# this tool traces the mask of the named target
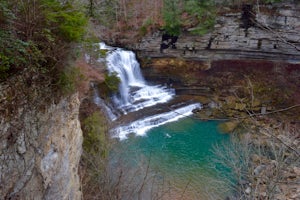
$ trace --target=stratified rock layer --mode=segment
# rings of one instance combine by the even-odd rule
[[[210,60],[239,59],[247,59],[282,60],[287,62],[300,63],[300,6],[299,2],[294,1],[285,1],[284,3],[261,5],[247,5],[236,7],[223,7],[222,11],[216,19],[216,23],[213,31],[202,36],[189,34],[189,30],[184,30],[179,37],[176,44],[176,49],[169,48],[160,53],[160,45],[162,38],[162,32],[158,32],[148,37],[144,38],[141,42],[129,47],[135,49],[140,57],[154,58],[167,57],[180,57],[184,59]],[[245,7],[251,15],[247,17]]]

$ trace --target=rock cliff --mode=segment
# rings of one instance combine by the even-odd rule
[[[42,107],[32,102],[38,99],[27,96],[22,96],[24,91],[15,91],[19,88],[17,83],[13,88],[11,85],[0,84],[0,106],[1,104],[0,133],[0,199],[81,199],[80,183],[78,175],[78,166],[82,150],[82,132],[78,118],[80,101],[79,103],[78,94],[74,94],[68,97],[61,98],[56,102],[44,103]],[[28,94],[34,95],[32,91]],[[45,101],[42,97],[40,101]]]
[[[268,84],[272,87],[277,88],[283,87],[294,88],[291,97],[284,100],[292,99],[298,102],[300,92],[299,88],[300,52],[300,5],[299,1],[288,0],[282,3],[270,4],[263,4],[259,5],[255,3],[243,4],[227,7],[222,7],[216,18],[216,23],[213,30],[203,36],[191,34],[192,29],[185,29],[179,36],[175,44],[175,48],[171,45],[165,49],[160,49],[164,32],[157,32],[146,37],[138,43],[128,47],[135,50],[143,68],[143,73],[146,79],[150,81],[156,81],[169,83],[176,88],[177,94],[181,94],[210,95],[218,90],[225,95],[232,94],[236,87],[243,86],[247,87],[247,83],[243,84],[248,79],[257,85],[258,88],[265,88]]]
[[[213,31],[202,36],[190,34],[191,29],[183,30],[176,43],[176,49],[169,48],[160,53],[160,47],[162,36],[162,32],[157,32],[149,36],[144,38],[141,42],[128,47],[134,49],[138,52],[139,57],[155,58],[166,57],[178,57],[185,59],[208,60],[251,59],[283,60],[287,62],[300,63],[300,37],[299,33],[300,29],[300,5],[298,1],[286,1],[283,3],[258,5],[256,4],[249,4],[230,7],[223,7],[216,19],[216,23]]]

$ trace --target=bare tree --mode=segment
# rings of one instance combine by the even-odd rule
[[[299,130],[293,131],[281,128],[277,129],[260,129],[257,131],[250,130],[248,134],[242,136],[233,135],[230,144],[219,145],[214,147],[214,152],[218,158],[218,159],[214,161],[229,169],[228,173],[224,174],[224,183],[230,185],[232,192],[232,198],[245,199],[285,199],[289,197],[288,195],[295,195],[296,188],[299,186],[297,182],[297,175],[294,171],[299,169],[299,157],[296,152],[280,141],[270,135],[262,139],[261,134],[266,131],[273,135],[281,135],[292,144],[300,144],[299,138],[300,134]],[[254,135],[261,135],[258,137]]]

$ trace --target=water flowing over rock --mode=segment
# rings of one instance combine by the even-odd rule
[[[192,115],[194,109],[201,108],[201,104],[197,103],[189,105],[180,108],[152,116],[146,117],[142,119],[133,122],[128,125],[122,126],[117,128],[112,131],[113,132],[115,137],[117,137],[121,139],[126,139],[128,134],[133,133],[137,135],[142,136],[146,134],[146,132],[152,128],[160,126],[167,123],[176,121],[182,118]]]
[[[138,63],[133,52],[124,50],[118,48],[108,53],[107,59],[107,66],[110,73],[117,73],[118,77],[120,78],[121,82],[119,86],[119,93],[113,97],[113,101],[115,105],[125,113],[130,112],[136,111],[144,108],[152,106],[159,103],[164,103],[170,100],[175,95],[173,90],[161,85],[151,85],[146,82],[143,77]],[[107,48],[103,44],[99,46],[102,48]]]
[[[117,48],[112,48],[100,42],[100,48],[109,50],[106,60],[108,69],[112,73],[116,73],[121,81],[118,94],[112,97],[113,102],[117,108],[121,110],[124,115],[138,111],[143,114],[139,120],[132,118],[129,124],[119,126],[111,131],[113,136],[122,139],[126,139],[128,134],[133,133],[137,135],[145,135],[149,129],[162,125],[169,122],[175,121],[181,118],[191,115],[193,110],[202,106],[199,103],[187,105],[182,105],[173,109],[170,108],[166,111],[155,113],[151,113],[152,116],[146,116],[150,113],[145,112],[146,108],[151,108],[160,104],[165,104],[175,97],[175,91],[165,85],[151,85],[146,82],[141,72],[140,67],[133,52]],[[98,93],[96,96],[95,102],[100,104],[101,100]],[[112,113],[110,110],[108,113]]]
[[[105,112],[107,117],[112,121],[116,120],[116,119],[121,115],[117,112],[112,108],[113,106],[108,105],[107,102],[106,102],[100,97],[99,92],[94,86],[95,85],[92,85],[94,93],[94,100],[93,100],[95,104],[99,107],[104,109],[104,113]]]

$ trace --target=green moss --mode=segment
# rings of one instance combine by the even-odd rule
[[[101,157],[98,159],[103,159],[107,157],[109,148],[109,143],[108,139],[107,134],[108,129],[106,125],[106,120],[104,116],[100,113],[98,112],[94,112],[93,114],[86,118],[83,122],[84,139],[83,144],[83,150],[88,154],[92,156],[96,156],[98,155]]]

